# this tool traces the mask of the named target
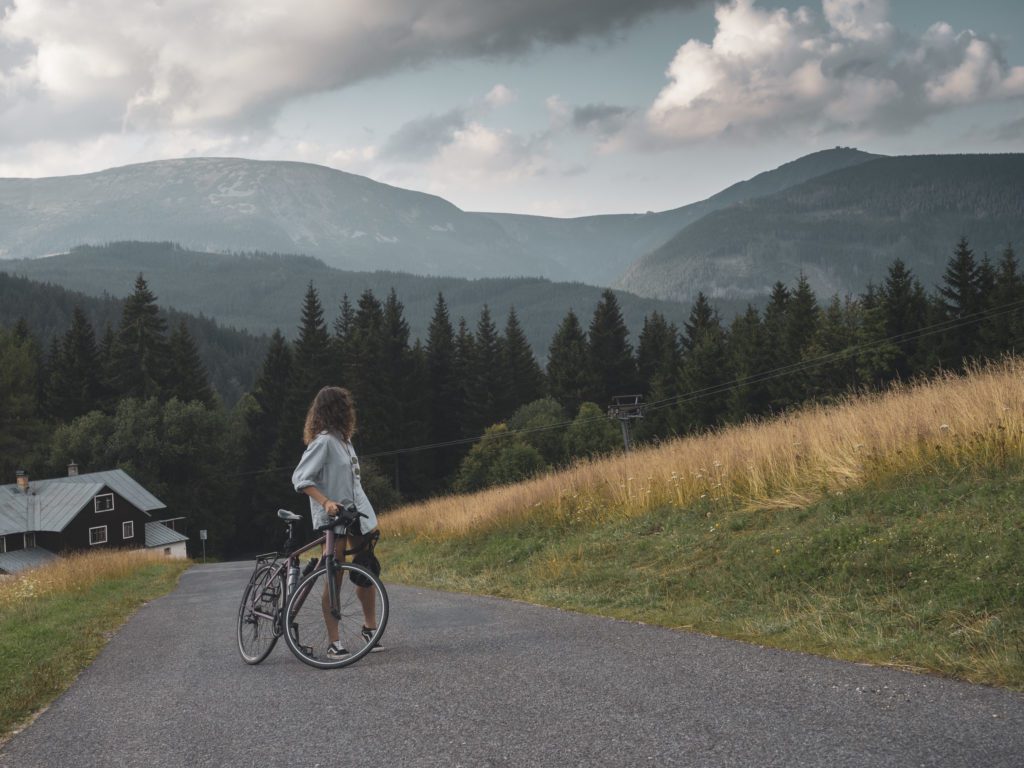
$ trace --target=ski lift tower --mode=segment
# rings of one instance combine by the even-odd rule
[[[625,450],[628,453],[631,449],[631,421],[643,418],[642,395],[619,395],[613,397],[608,410],[608,417],[618,419],[622,430]]]

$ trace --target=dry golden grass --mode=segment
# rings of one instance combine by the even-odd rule
[[[0,607],[9,606],[22,601],[51,594],[84,592],[101,580],[112,580],[130,576],[146,565],[167,562],[167,558],[163,554],[146,550],[107,550],[87,552],[63,557],[44,566],[26,570],[0,580]]]
[[[801,507],[825,495],[858,486],[869,478],[924,469],[937,460],[954,467],[984,466],[1024,454],[1024,360],[1010,359],[960,377],[944,376],[910,386],[901,386],[882,394],[852,398],[838,405],[811,407],[777,419],[722,429],[702,436],[679,439],[624,455],[580,463],[524,482],[467,495],[441,497],[395,510],[381,521],[388,534],[445,538],[519,519],[532,512],[590,522],[635,515],[666,505],[685,507],[703,498],[728,500],[754,508]]]

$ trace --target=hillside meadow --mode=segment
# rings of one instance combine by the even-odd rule
[[[171,560],[155,552],[106,550],[67,556],[41,567],[0,578],[0,743],[13,730],[62,693],[93,660],[115,630],[142,604],[172,590],[191,560]]]
[[[961,377],[945,376],[828,406],[815,406],[777,418],[668,442],[620,456],[584,462],[532,480],[471,495],[445,497],[398,509],[383,519],[382,557],[388,578],[414,584],[525,599],[532,602],[732,637],[766,645],[955,676],[974,681],[1024,688],[1024,608],[1024,361],[1010,359]]]

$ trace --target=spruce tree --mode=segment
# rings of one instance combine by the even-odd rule
[[[475,356],[475,344],[473,335],[469,330],[468,325],[464,317],[460,317],[455,342],[455,355],[454,364],[462,408],[457,417],[460,432],[463,437],[481,434],[475,431],[475,417],[469,408],[470,386]]]
[[[943,283],[939,288],[940,304],[943,311],[943,319],[952,323],[942,335],[939,354],[942,365],[953,370],[961,370],[967,360],[977,355],[980,351],[978,323],[973,321],[983,308],[982,303],[979,268],[965,236],[958,243],[943,275]]]
[[[166,334],[166,323],[160,315],[155,296],[150,290],[142,274],[136,280],[133,293],[125,301],[115,344],[112,351],[112,370],[116,395],[123,398],[138,398],[165,397],[165,386],[167,375],[168,345]]]
[[[988,313],[981,329],[982,344],[987,356],[993,358],[1005,353],[1014,353],[1024,345],[1024,283],[1018,270],[1018,264],[1011,243],[1004,250],[995,271],[994,283],[986,309]]]
[[[299,334],[294,346],[291,372],[279,430],[279,439],[276,459],[281,466],[291,461],[297,461],[303,450],[302,433],[306,414],[314,396],[323,386],[333,383],[330,379],[332,365],[330,341],[318,293],[311,282],[304,298]]]
[[[172,333],[169,342],[169,372],[166,391],[168,397],[175,397],[184,403],[196,401],[208,407],[213,407],[216,401],[205,365],[200,358],[195,342],[183,319]]]
[[[857,363],[853,348],[858,340],[858,327],[859,309],[857,304],[849,300],[844,302],[835,294],[821,315],[815,334],[805,351],[805,358],[811,363],[804,375],[807,382],[807,396],[818,401],[827,400],[846,393],[857,385]]]
[[[744,314],[736,317],[730,327],[727,343],[729,366],[737,382],[727,395],[727,420],[734,422],[740,421],[749,416],[765,415],[770,409],[771,397],[768,381],[763,377],[773,366],[773,351],[766,341],[767,334],[758,311],[749,304]]]
[[[785,334],[783,342],[788,362],[798,365],[806,359],[806,351],[818,328],[820,313],[816,297],[807,280],[805,275],[801,273],[796,286],[790,297],[784,322]],[[808,380],[802,367],[773,380],[775,398],[789,404],[802,402],[810,395],[807,388]]]
[[[674,425],[679,432],[686,432],[719,424],[725,420],[728,399],[725,386],[731,379],[726,352],[725,339],[718,316],[703,293],[699,292],[684,328],[682,339],[683,356],[678,378],[678,390],[683,399],[673,411]]]
[[[520,407],[542,397],[544,386],[543,374],[533,354],[532,350],[519,322],[513,306],[509,312],[503,336],[500,340],[501,363],[505,385],[502,390],[502,399],[501,408],[503,416],[509,416]]]
[[[774,285],[764,312],[764,342],[771,351],[770,370],[780,373],[765,380],[769,396],[769,410],[783,410],[793,404],[791,385],[785,370],[790,369],[799,362],[798,352],[790,345],[790,306],[792,302],[791,293],[784,283],[778,281]]]
[[[655,311],[645,318],[643,328],[640,334],[637,355],[637,364],[641,395],[649,396],[657,378],[673,375],[681,359],[681,351],[678,332],[674,325],[669,324],[661,313]]]
[[[467,377],[467,396],[466,409],[469,414],[471,430],[470,434],[481,434],[485,428],[502,420],[510,414],[503,412],[501,391],[504,386],[500,344],[496,327],[491,317],[488,307],[485,303],[479,318],[473,342],[473,354]]]
[[[591,389],[589,378],[589,360],[586,337],[575,313],[570,309],[554,334],[549,348],[547,370],[548,390],[550,394],[561,406],[567,415],[574,417]]]
[[[890,367],[876,383],[885,383],[895,378],[908,381],[920,363],[920,339],[917,334],[925,322],[927,311],[927,301],[923,288],[903,262],[897,258],[890,267],[886,279],[879,290],[879,310],[882,316],[884,337],[891,340],[893,351]]]
[[[463,394],[458,377],[455,336],[444,297],[439,292],[428,332],[425,353],[427,442],[432,443],[444,443],[461,438],[459,414],[463,411]],[[428,453],[432,468],[428,490],[439,490],[457,469],[463,452],[456,447],[444,447]]]
[[[90,411],[100,409],[102,405],[103,393],[101,383],[102,367],[93,329],[82,309],[75,305],[71,326],[64,336],[60,346],[58,356],[51,368],[48,402],[51,412],[58,420],[67,422]]]
[[[629,333],[624,321],[617,299],[613,291],[606,288],[595,310],[588,332],[588,349],[589,369],[592,388],[587,399],[603,406],[609,404],[614,396],[638,394],[636,365],[629,339]]]

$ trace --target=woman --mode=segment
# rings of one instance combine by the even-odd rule
[[[295,489],[309,496],[313,527],[317,529],[328,524],[344,505],[354,504],[358,512],[366,517],[359,518],[361,536],[338,537],[334,556],[341,562],[345,549],[359,549],[364,543],[366,536],[375,532],[377,525],[376,515],[361,486],[359,464],[351,441],[356,425],[354,402],[350,392],[344,388],[329,386],[321,389],[314,398],[307,414],[304,429],[304,441],[307,447],[291,478]],[[338,621],[330,615],[329,598],[325,590],[322,600],[325,623],[331,644],[327,652],[328,659],[337,659],[350,653],[339,640]],[[356,594],[361,604],[364,616],[362,635],[368,641],[376,627],[375,607],[375,593],[371,588],[356,586]],[[379,641],[373,650],[382,650]]]

